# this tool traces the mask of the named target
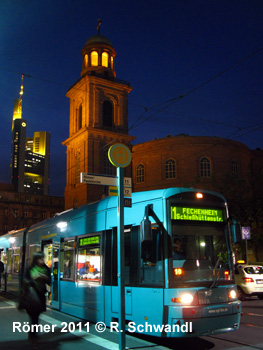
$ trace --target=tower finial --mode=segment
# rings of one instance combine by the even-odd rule
[[[23,83],[24,75],[22,75],[21,80],[21,87],[19,95],[20,95],[20,99],[22,99],[23,91]]]
[[[101,19],[98,19],[98,26],[97,24],[98,35],[100,35],[100,28],[102,21]]]

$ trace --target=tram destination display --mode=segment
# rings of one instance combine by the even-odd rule
[[[218,222],[222,222],[224,221],[223,216],[223,210],[219,209],[203,208],[183,207],[175,206],[171,206],[171,219],[174,220],[184,220],[197,221]]]

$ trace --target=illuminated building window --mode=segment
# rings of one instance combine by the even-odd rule
[[[96,51],[92,51],[91,54],[91,66],[98,66],[98,53]]]
[[[169,160],[166,160],[165,165],[165,178],[168,179],[175,178],[176,176],[176,164],[175,160],[171,159],[167,159]]]
[[[204,157],[200,159],[200,175],[201,177],[205,177],[206,178],[211,176],[211,168],[210,161],[209,159]]]
[[[143,164],[140,164],[136,166],[136,182],[137,184],[142,183],[144,182],[145,176],[145,168]]]
[[[108,127],[113,127],[113,104],[108,100],[107,100],[103,102],[103,126]]]
[[[87,68],[88,66],[88,56],[89,55],[85,54],[84,59],[84,67]]]
[[[113,71],[113,65],[114,61],[112,55],[111,57],[111,68]]]
[[[104,52],[102,54],[102,66],[107,67],[108,67],[108,53]]]

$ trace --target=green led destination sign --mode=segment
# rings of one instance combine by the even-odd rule
[[[220,209],[202,208],[181,207],[171,206],[171,219],[173,220],[196,221],[217,222],[223,222],[223,210]]]
[[[95,244],[99,244],[99,238],[101,237],[97,236],[92,236],[94,237],[88,237],[81,239],[80,239],[79,243],[80,241],[79,245],[82,246],[90,245]]]

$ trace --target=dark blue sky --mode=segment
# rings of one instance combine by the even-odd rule
[[[131,128],[130,134],[137,137],[134,144],[162,137],[184,133],[195,136],[216,136],[233,139],[247,145],[252,149],[263,148],[262,121],[263,103],[262,91],[263,83],[263,0],[257,0],[107,0],[96,1],[86,0],[2,0],[0,4],[0,116],[1,120],[0,139],[0,182],[9,182],[9,166],[12,116],[14,99],[18,97],[22,73],[31,76],[24,79],[23,116],[27,121],[27,136],[33,136],[34,131],[47,131],[51,132],[50,195],[63,195],[66,178],[66,148],[60,143],[68,137],[69,121],[69,100],[65,95],[68,88],[80,78],[82,60],[80,52],[89,37],[96,34],[97,19],[102,18],[101,34],[109,38],[117,52],[115,63],[117,78],[129,81],[133,89],[129,96],[129,126],[133,125],[137,118],[150,118],[136,127]],[[167,109],[167,101],[173,102]]]

